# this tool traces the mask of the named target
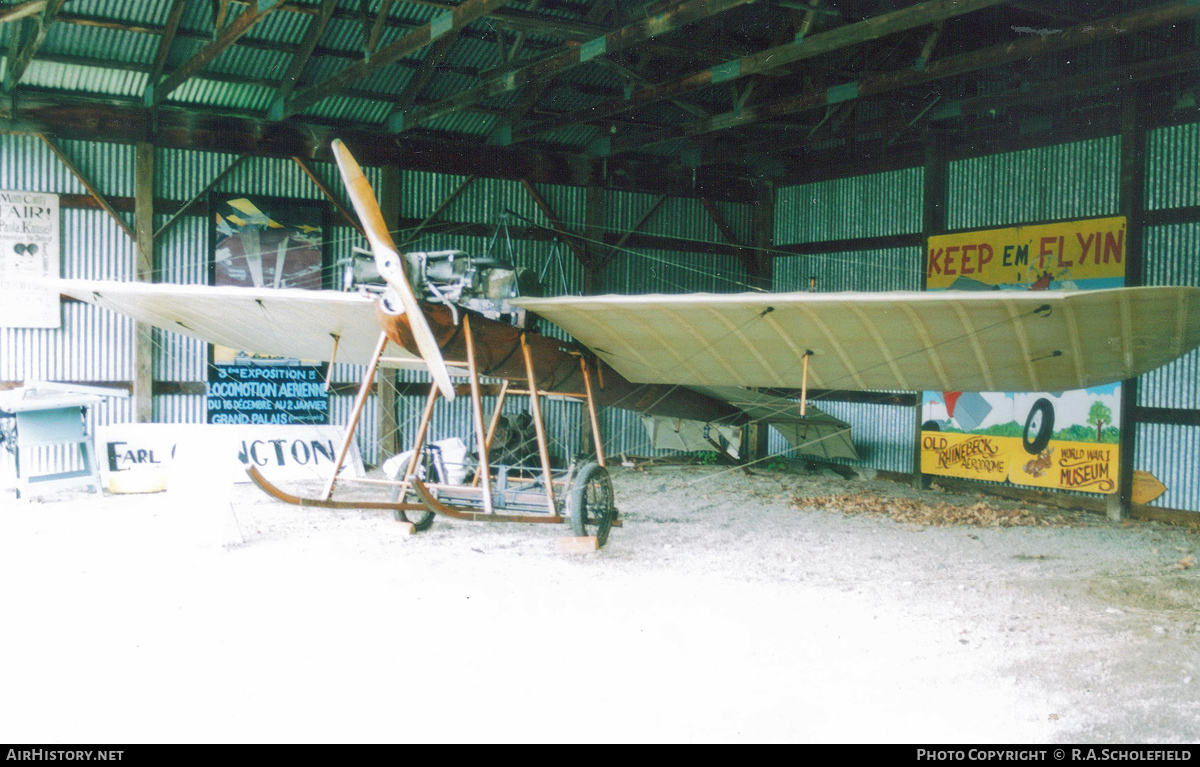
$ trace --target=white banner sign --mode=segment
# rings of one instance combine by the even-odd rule
[[[97,426],[96,447],[103,481],[107,485],[110,472],[153,469],[169,470],[178,445],[204,430],[207,434],[216,434],[232,443],[229,466],[234,482],[249,482],[242,463],[248,462],[258,467],[267,478],[273,480],[328,480],[344,433],[341,426],[272,425],[130,424],[112,424]],[[342,474],[349,472],[356,477],[363,477],[365,472],[357,445],[353,443]]]
[[[60,275],[60,232],[59,197],[55,194],[0,190],[0,327],[60,328],[61,324],[60,300],[57,292],[36,283],[48,279],[57,279]]]

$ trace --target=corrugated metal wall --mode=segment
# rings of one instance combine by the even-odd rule
[[[922,230],[922,209],[923,167],[912,168],[780,188],[776,197],[774,240],[776,245],[819,242],[854,238],[916,233]]]
[[[774,233],[776,246],[857,238],[909,234],[921,232],[923,169],[919,167],[782,188],[777,192]],[[916,246],[807,255],[775,255],[773,270],[774,291],[808,291],[811,277],[816,279],[817,292],[919,290],[924,249]],[[913,469],[912,443],[915,415],[910,407],[881,404],[819,401],[816,406],[852,424],[852,437],[861,457],[860,465],[903,473]],[[789,454],[790,445],[773,429],[768,438],[769,453]]]
[[[968,159],[949,163],[947,225],[950,230],[1003,226],[1040,221],[1115,215],[1118,208],[1120,138],[1115,136]]]
[[[1139,424],[1136,443],[1134,468],[1154,474],[1169,490],[1152,504],[1161,507],[1200,511],[1200,427],[1181,423]],[[1148,133],[1146,144],[1146,209],[1156,211],[1200,205],[1200,123],[1159,128]],[[1200,222],[1145,227],[1142,281],[1148,285],[1200,285]],[[1194,350],[1183,358],[1139,378],[1138,404],[1144,407],[1200,410],[1200,353]]]

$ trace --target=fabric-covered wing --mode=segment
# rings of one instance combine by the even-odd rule
[[[292,289],[266,289],[154,283],[63,280],[53,283],[62,295],[126,314],[139,321],[209,342],[255,353],[309,360],[329,360],[333,349],[333,335],[339,336],[337,363],[368,364],[381,330],[374,317],[374,300],[354,293]],[[390,343],[385,355],[420,361],[404,350]]]
[[[524,298],[514,303],[559,325],[632,382],[690,385],[800,388],[804,353],[811,349],[810,387],[857,390],[1057,391],[1084,388],[1126,379],[1160,366],[1200,345],[1200,287],[1146,287],[1072,292],[795,293],[710,295],[706,294]]]

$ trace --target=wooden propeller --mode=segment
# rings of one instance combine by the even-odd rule
[[[403,261],[388,230],[374,193],[360,166],[343,143],[335,138],[331,147],[350,198],[364,228],[373,252],[378,271],[399,297],[420,353],[442,395],[449,401],[454,399],[454,389],[443,356],[406,274]]]

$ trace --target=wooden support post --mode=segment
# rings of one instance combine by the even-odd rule
[[[376,346],[367,369],[364,374],[349,421],[328,482],[319,500],[328,500],[332,494],[337,478],[353,440],[357,425],[369,394],[379,361],[388,342],[386,333],[381,332]]]
[[[471,330],[469,315],[464,314],[462,320],[468,355],[469,381],[471,392],[472,413],[477,443],[479,466],[478,470],[480,479],[483,505],[486,513],[494,513],[490,482],[490,465],[487,440],[483,422],[481,397],[473,334]]]
[[[927,287],[927,252],[929,238],[945,231],[947,225],[948,179],[948,163],[942,134],[932,130],[927,134],[924,170],[922,234],[926,251],[921,259],[920,288],[923,292]],[[928,477],[921,472],[923,408],[923,396],[918,396],[914,412],[914,434],[912,476],[913,486],[917,489],[927,489]]]
[[[155,282],[153,210],[154,151],[153,144],[140,142],[135,145],[135,276],[138,281]],[[140,423],[153,422],[153,386],[154,328],[148,324],[139,322],[134,325],[134,357],[133,392],[135,420]]]
[[[598,291],[599,273],[604,255],[602,251],[603,233],[602,224],[604,213],[605,189],[591,184],[586,189],[584,245],[587,266],[584,271],[583,295],[595,295]]]
[[[586,392],[586,403],[590,429],[599,466],[606,467],[606,460],[599,428],[598,416],[594,400],[589,368],[585,358],[581,356],[580,361]]]
[[[752,212],[752,242],[757,286],[768,291],[773,289],[773,242],[775,211],[775,193],[774,184],[768,179],[764,179],[757,186],[756,202]]]
[[[493,441],[499,420],[502,414],[502,408],[507,396],[510,383],[508,380],[503,380],[497,395],[497,399],[491,419],[490,419],[485,440],[485,449],[490,452]],[[479,484],[480,477],[478,472],[472,483],[473,486]]]
[[[544,479],[549,512],[557,517],[558,513],[555,500],[549,456],[544,425],[542,417],[539,394],[530,350],[527,342],[526,333],[521,333],[521,344],[528,382],[531,409],[535,426],[540,458]]]
[[[1125,285],[1130,287],[1143,285],[1143,251],[1146,131],[1140,119],[1136,89],[1130,87],[1121,89],[1121,144],[1119,202],[1120,214],[1126,217],[1126,236]],[[1136,414],[1138,378],[1124,380],[1121,387],[1120,432],[1118,451],[1117,491],[1107,496],[1107,515],[1110,520],[1117,521],[1129,518],[1132,511],[1133,477],[1137,430]]]
[[[410,481],[415,473],[419,462],[418,458],[424,446],[432,416],[433,409],[440,392],[436,383],[432,383],[430,389],[416,436],[411,448],[413,455],[409,462],[403,477],[404,482]]]
[[[800,409],[800,416],[805,418],[807,410],[808,382],[809,363],[812,353],[810,350],[805,352],[803,360],[802,385]]]

